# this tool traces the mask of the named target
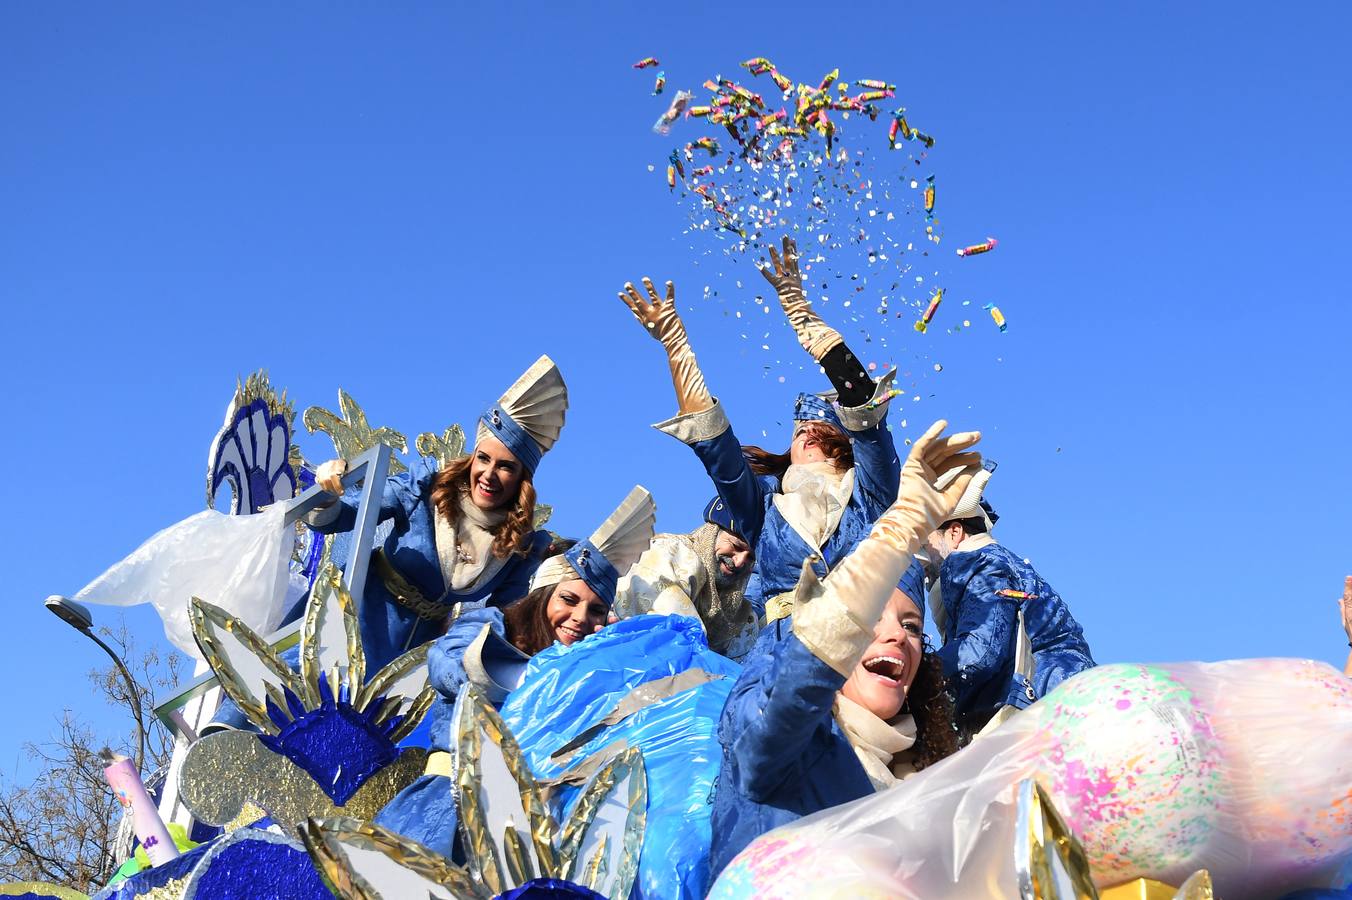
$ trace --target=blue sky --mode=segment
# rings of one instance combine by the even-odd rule
[[[673,278],[705,373],[743,437],[782,445],[793,392],[826,387],[805,369],[783,320],[765,316],[776,366],[724,316],[762,292],[750,267],[700,266],[661,174],[670,143],[649,131],[662,103],[632,61],[660,56],[671,93],[763,54],[796,79],[814,80],[830,69],[897,82],[900,102],[936,137],[946,260],[979,328],[909,338],[899,360],[927,374],[900,435],[941,415],[986,432],[983,449],[1001,463],[988,493],[1003,515],[997,536],[1036,563],[1073,607],[1100,661],[1210,659],[1279,654],[1343,661],[1335,598],[1351,565],[1345,533],[1349,296],[1345,271],[1349,175],[1344,5],[1098,4],[601,5],[263,4],[121,7],[9,5],[0,14],[0,295],[6,313],[1,364],[10,399],[0,449],[7,625],[0,674],[11,703],[0,738],[0,770],[13,771],[20,742],[50,733],[62,707],[84,707],[101,727],[117,727],[119,713],[91,706],[85,674],[99,653],[39,607],[46,594],[73,592],[156,530],[202,508],[205,456],[237,377],[264,366],[299,406],[335,406],[339,386],[353,393],[373,420],[409,434],[468,422],[542,351],[560,362],[573,396],[566,432],[536,481],[560,531],[584,534],[638,481],[655,493],[661,529],[692,528],[708,490],[691,453],[648,427],[675,408],[663,359],[614,297],[624,280]],[[949,248],[992,234],[1002,242],[994,253],[956,269]],[[979,303],[998,302],[1011,324],[1003,336],[979,318]],[[309,457],[330,455],[325,437],[300,437]],[[149,640],[163,640],[150,616],[131,615]]]

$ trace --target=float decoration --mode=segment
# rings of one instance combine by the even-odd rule
[[[195,638],[224,690],[262,734],[227,730],[206,736],[188,749],[179,782],[184,803],[198,820],[220,826],[232,821],[251,801],[285,826],[296,826],[309,817],[344,813],[371,817],[401,789],[422,773],[427,751],[396,746],[420,723],[436,694],[426,683],[426,645],[401,655],[367,681],[356,608],[336,568],[327,564],[321,571],[305,610],[300,639],[300,673],[293,672],[264,640],[240,620],[194,597],[191,614]]]
[[[382,443],[401,453],[407,453],[407,441],[404,434],[388,427],[372,428],[362,407],[345,390],[338,390],[340,415],[315,405],[306,409],[302,418],[305,427],[312,434],[318,431],[326,433],[333,442],[337,456],[350,461],[377,444]],[[407,467],[391,456],[389,475],[395,475],[407,471]]]
[[[566,817],[560,822],[548,810],[545,785],[535,780],[511,732],[480,691],[470,685],[459,696],[451,721],[456,760],[453,783],[467,863],[462,867],[436,853],[376,825],[338,818],[309,821],[301,835],[326,883],[340,896],[373,900],[417,896],[486,900],[511,892],[513,896],[528,896],[534,886],[586,897],[627,898],[635,880],[646,821],[647,785],[641,752],[634,748],[591,758],[576,771],[593,772]]]

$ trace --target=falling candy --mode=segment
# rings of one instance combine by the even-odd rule
[[[939,288],[934,293],[921,319],[915,323],[914,327],[917,332],[925,333],[937,310],[941,302],[944,291],[944,288]]]
[[[963,257],[985,253],[993,249],[998,243],[997,239],[992,237],[988,237],[985,242],[957,249],[957,255]]]
[[[670,132],[672,123],[676,121],[685,110],[693,96],[690,92],[682,90],[677,92],[668,108],[653,126],[653,132],[666,135]]]
[[[1002,313],[996,305],[992,304],[986,304],[983,308],[989,311],[993,320],[1001,332],[1007,332],[1007,323]]]
[[[643,69],[659,65],[659,60],[654,57],[647,57],[633,64],[632,68],[639,69]]]
[[[692,151],[696,149],[701,149],[706,151],[712,156],[718,155],[719,149],[719,145],[715,139],[706,136],[689,143],[684,147],[688,158],[692,155]]]
[[[1038,595],[1022,591],[1011,589],[1001,589],[996,591],[997,596],[1018,600],[1036,600]]]
[[[662,94],[666,83],[665,75],[664,71],[659,71],[656,76],[655,86],[653,93],[654,96]]]
[[[676,180],[676,173],[674,165],[668,165],[667,170],[667,182],[670,190],[674,191]]]
[[[926,215],[932,215],[935,204],[935,176],[931,175],[927,177],[926,184],[924,191],[924,204]]]

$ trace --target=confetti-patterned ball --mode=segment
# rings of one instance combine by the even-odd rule
[[[1157,871],[1185,863],[1203,849],[1215,823],[1221,775],[1220,752],[1206,712],[1199,708],[1192,693],[1161,668],[1140,665],[1109,665],[1089,670],[1064,683],[1027,713],[1040,718],[1041,742],[1048,748],[1038,776],[1086,850],[1099,883],[1112,883],[1145,871]]]
[[[1231,812],[1250,841],[1271,864],[1297,868],[1320,865],[1352,853],[1352,760],[1346,739],[1352,719],[1352,681],[1327,664],[1295,659],[1246,660],[1242,688],[1217,691],[1212,718],[1213,727],[1227,754]]]
[[[864,900],[892,900],[897,894],[881,889],[879,879],[866,871],[869,861],[866,853],[841,854],[838,848],[821,845],[819,834],[786,830],[767,834],[753,842],[724,869],[708,894],[708,900],[787,900],[804,897],[805,884],[810,886],[811,896],[819,898],[860,898]],[[882,853],[889,859],[882,871],[890,870],[895,848],[883,848]]]

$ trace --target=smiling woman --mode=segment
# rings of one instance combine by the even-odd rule
[[[534,472],[560,435],[567,407],[567,389],[556,365],[542,355],[480,419],[473,453],[439,469],[426,459],[404,474],[390,478],[383,493],[379,518],[395,523],[383,547],[374,552],[361,609],[363,644],[373,671],[400,653],[440,635],[449,616],[460,606],[501,606],[523,596],[550,540],[548,533],[533,529],[535,501]],[[310,526],[325,534],[350,530],[355,524],[356,503],[340,494],[345,462],[337,459],[318,468],[317,483],[337,496],[333,503],[308,517]]]
[[[430,711],[432,748],[425,775],[400,792],[379,815],[375,822],[450,856],[455,835],[457,815],[448,781],[450,720],[456,699],[467,684],[480,689],[493,704],[501,704],[524,674],[524,661],[557,643],[570,647],[601,630],[608,621],[619,578],[648,547],[654,535],[655,505],[648,490],[637,486],[587,540],[555,542],[533,578],[529,595],[503,609],[476,609],[457,617],[428,653],[428,681],[438,695]]]
[[[724,758],[713,800],[713,833],[720,836],[710,852],[714,876],[744,847],[761,834],[799,818],[894,785],[900,779],[956,751],[956,738],[942,681],[923,645],[923,568],[912,558],[929,531],[953,509],[977,467],[978,455],[967,450],[979,439],[975,432],[943,437],[941,421],[916,442],[901,472],[899,496],[857,548],[820,583],[807,565],[792,598],[793,615],[771,622],[748,658],[723,710],[718,736]],[[935,487],[947,473],[955,477],[942,492]]]

